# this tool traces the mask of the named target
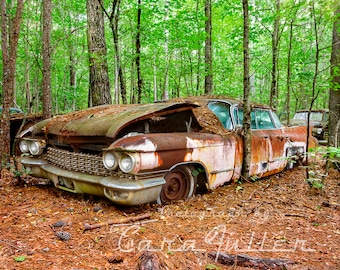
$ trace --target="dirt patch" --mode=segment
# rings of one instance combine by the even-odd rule
[[[147,258],[154,263],[158,262],[160,269],[250,269],[245,267],[235,266],[224,266],[209,256],[212,252],[233,255],[243,254],[258,258],[270,258],[291,260],[296,263],[287,265],[287,269],[340,269],[340,173],[332,168],[326,179],[324,189],[311,190],[304,180],[304,170],[297,168],[257,182],[227,185],[207,194],[171,204],[165,205],[149,204],[136,207],[123,207],[115,205],[104,198],[69,193],[57,189],[50,185],[44,185],[36,178],[34,185],[15,181],[10,173],[2,171],[0,183],[0,264],[2,269],[136,269],[139,263]],[[149,214],[149,218],[122,224],[118,221],[128,222],[129,218]],[[101,224],[100,228],[85,230],[85,224]]]

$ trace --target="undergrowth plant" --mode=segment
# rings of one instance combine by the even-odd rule
[[[313,188],[322,189],[325,184],[325,179],[329,172],[329,169],[333,167],[340,171],[340,147],[335,147],[329,146],[327,147],[318,147],[315,149],[311,150],[308,154],[312,157],[311,161],[308,165],[309,170],[308,171],[307,179],[306,180],[310,187]]]

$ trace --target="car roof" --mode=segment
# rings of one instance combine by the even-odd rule
[[[207,103],[213,101],[220,101],[229,103],[232,105],[238,105],[243,106],[243,101],[225,96],[218,96],[210,95],[208,96],[189,97],[183,98],[177,98],[169,100],[169,102],[180,102],[197,103],[201,105],[203,104],[201,103]],[[252,107],[256,107],[263,108],[271,109],[271,107],[267,105],[253,102],[251,104]]]
[[[311,112],[329,112],[329,110],[327,109],[312,109]],[[300,109],[302,110],[297,110],[296,113],[304,112],[308,112],[310,110],[308,109]]]

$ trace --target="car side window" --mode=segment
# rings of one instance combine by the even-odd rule
[[[255,109],[251,111],[251,129],[273,129],[276,127],[275,126],[271,117],[270,112],[269,110],[257,109]],[[242,108],[238,108],[238,109],[234,111],[234,116],[236,120],[236,124],[239,125],[243,126],[243,110]],[[278,118],[277,121],[279,122]]]
[[[234,110],[234,116],[236,120],[236,125],[241,126],[243,126],[243,121],[244,117],[243,108],[238,108]],[[251,129],[256,129],[256,120],[254,115],[255,115],[254,111],[251,111]]]
[[[275,128],[272,119],[270,115],[270,111],[268,110],[257,109],[253,112],[255,112],[255,117],[256,125],[257,129],[271,129]]]
[[[222,102],[216,102],[218,101],[214,102],[210,102],[208,105],[209,109],[216,115],[222,124],[224,128],[231,130],[233,129],[233,125],[230,113],[230,105],[226,103]]]

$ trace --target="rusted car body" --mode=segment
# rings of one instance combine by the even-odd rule
[[[243,161],[243,144],[242,127],[243,115],[242,104],[237,101],[229,99],[191,99],[186,100],[140,105],[106,105],[68,114],[45,120],[26,130],[20,136],[20,148],[24,154],[19,158],[25,170],[34,176],[51,179],[55,186],[66,191],[104,196],[118,204],[133,205],[156,201],[163,202],[188,198],[196,192],[203,192],[207,189],[214,189],[226,183],[240,178]],[[306,151],[306,126],[282,127],[274,112],[268,107],[255,105],[252,114],[252,153],[250,175],[259,177],[263,177],[280,172],[286,167],[290,158],[298,157],[303,159]],[[314,146],[317,142],[312,136],[309,145]]]
[[[327,109],[313,109],[310,113],[310,125],[312,128],[312,135],[318,139],[319,143],[326,144],[328,141],[328,136],[329,128],[328,130],[329,120],[329,110]],[[308,108],[303,110],[299,110],[295,113],[293,118],[289,121],[289,126],[307,125]]]

